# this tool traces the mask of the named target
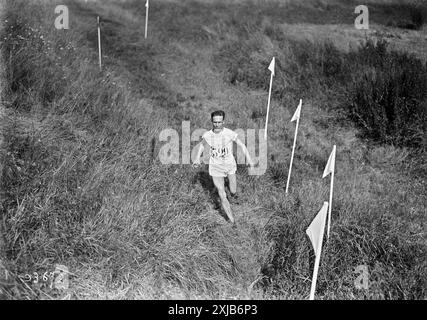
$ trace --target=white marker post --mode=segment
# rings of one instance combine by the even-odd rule
[[[331,174],[331,179],[330,192],[329,203],[328,218],[327,239],[329,239],[330,228],[331,220],[331,215],[332,201],[333,191],[334,175],[335,167],[336,149],[336,145],[334,145],[323,174],[322,178],[326,177],[330,172]]]
[[[266,120],[266,126],[264,136],[265,141],[267,138],[268,117],[269,115],[270,101],[271,97],[272,83],[273,77],[275,73],[275,57],[273,57],[271,62],[268,68],[271,72],[270,83],[269,89],[268,102]]]
[[[101,72],[102,70],[102,64],[101,47],[101,41],[100,24],[100,20],[98,15],[97,19],[98,33],[98,39],[99,55],[99,66]]]
[[[149,0],[147,0],[145,5],[146,9],[146,14],[145,29],[145,39],[147,38],[148,22],[148,16],[149,4]]]
[[[295,112],[291,120],[291,122],[296,120],[296,127],[295,131],[294,140],[292,151],[290,164],[288,176],[285,193],[286,194],[288,193],[288,189],[290,180],[291,172],[293,161],[294,154],[296,143],[298,129],[300,117],[302,103],[302,99],[300,99],[300,101],[296,111]]]
[[[313,220],[309,227],[307,228],[306,233],[309,237],[312,243],[315,254],[315,263],[314,268],[311,288],[310,295],[310,300],[314,300],[314,296],[317,282],[318,271],[319,267],[322,248],[322,245],[326,220],[326,216],[327,212],[328,202],[324,202],[324,203],[321,209]]]

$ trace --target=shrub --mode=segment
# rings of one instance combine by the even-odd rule
[[[411,6],[409,10],[410,17],[412,24],[413,22],[414,29],[418,30],[422,28],[422,27],[425,22],[426,12],[421,7]]]
[[[388,53],[383,42],[376,45],[369,43],[358,52],[359,59],[366,57],[365,66],[360,73],[356,73],[355,80],[349,87],[351,93],[349,105],[351,118],[363,128],[363,132],[369,137],[378,141],[402,146],[421,147],[425,145],[424,126],[427,119],[427,111],[425,106],[427,101],[427,72],[426,65],[414,57],[407,54],[395,53]]]
[[[350,118],[360,125],[364,134],[368,137],[381,142],[395,144],[400,146],[421,147],[426,145],[425,134],[427,88],[426,67],[420,60],[407,54],[388,51],[387,42],[382,39],[376,42],[369,40],[356,51],[346,54],[342,53],[331,43],[319,44],[289,40],[279,44],[283,49],[286,45],[289,52],[287,56],[274,48],[266,52],[268,41],[265,37],[255,35],[248,39],[225,43],[214,57],[216,64],[227,71],[227,81],[233,84],[244,83],[251,88],[265,90],[269,89],[269,75],[267,57],[271,57],[271,51],[275,51],[276,61],[276,71],[271,97],[281,100],[288,94],[295,95],[307,94],[327,89],[336,93],[345,92],[348,98],[341,98],[342,105],[348,105]]]

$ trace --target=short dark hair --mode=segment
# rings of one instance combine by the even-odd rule
[[[216,116],[222,116],[224,121],[225,117],[225,112],[221,110],[217,110],[211,113],[211,120],[213,120],[213,117]]]

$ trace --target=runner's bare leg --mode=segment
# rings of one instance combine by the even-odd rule
[[[228,202],[225,190],[224,183],[224,178],[222,177],[212,177],[214,184],[218,191],[219,197],[220,197],[222,206],[225,212],[232,223],[234,224],[234,218],[232,214],[229,202]]]
[[[237,187],[236,174],[228,174],[229,187],[230,191],[232,194],[236,194],[237,190]]]

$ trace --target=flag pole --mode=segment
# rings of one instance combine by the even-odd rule
[[[292,165],[293,164],[294,152],[296,144],[297,135],[299,123],[300,117],[299,115],[297,118],[297,120],[295,132],[293,146],[292,151],[290,164],[288,176],[285,193],[286,194],[288,193],[288,189],[290,180]],[[300,103],[301,105],[301,101],[300,99]]]
[[[149,4],[149,0],[147,0],[145,7],[146,5],[146,14],[145,29],[145,40],[147,37],[148,21],[148,16]]]
[[[287,182],[286,187],[286,192],[285,190],[286,195],[288,193],[288,189],[290,180],[292,166],[294,154],[295,147],[296,143],[298,129],[299,121],[299,117],[297,120],[296,129],[294,137],[294,141],[293,146],[291,157],[290,165]]]
[[[272,61],[270,64],[271,67],[272,65],[272,70],[269,71],[271,71],[270,82],[268,100],[267,112],[266,119],[266,126],[264,134],[264,138],[266,141],[267,137],[267,132],[268,122],[270,103],[271,97],[272,83],[274,74],[275,62],[275,58],[273,57]]]
[[[313,276],[309,300],[314,300],[314,296],[317,282],[318,272],[322,248],[323,237],[324,235],[324,231],[326,219],[323,219],[322,226],[320,232],[320,239],[318,247],[318,251],[316,254]],[[329,204],[326,202],[324,202],[324,206],[325,205]]]
[[[317,254],[315,260],[315,264],[313,274],[312,283],[311,287],[310,296],[309,300],[314,300],[314,296],[317,282],[318,270],[320,262],[320,257],[322,244],[320,242],[319,254]]]
[[[268,99],[267,113],[266,118],[266,128],[264,134],[264,139],[267,139],[267,131],[268,123],[269,111],[270,105],[271,91],[272,87],[273,73],[271,73],[270,82],[269,94]]]
[[[100,25],[100,20],[98,15],[97,19],[98,31],[98,39],[99,55],[99,66],[101,72],[102,70],[102,65],[101,46],[101,42]]]
[[[327,236],[328,241],[329,239],[330,228],[331,220],[331,210],[332,206],[333,188],[334,178],[336,154],[336,145],[333,146],[333,147],[334,161],[334,170],[332,170],[331,177],[330,193],[328,211],[328,217]]]

